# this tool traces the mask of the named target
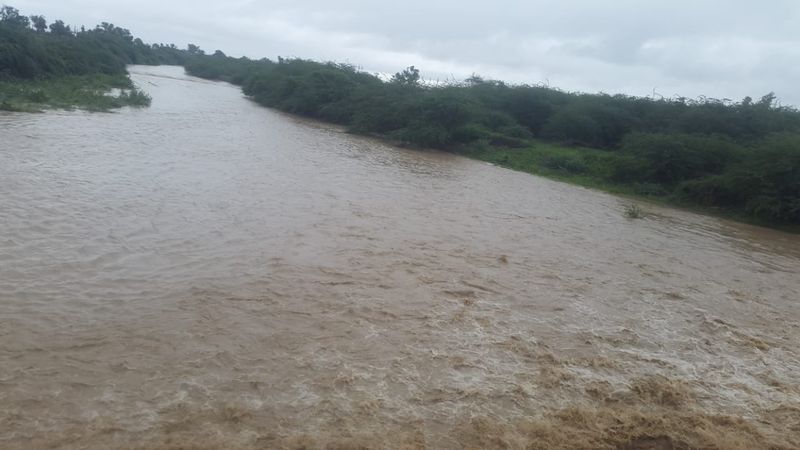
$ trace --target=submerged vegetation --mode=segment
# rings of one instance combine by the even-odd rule
[[[345,64],[323,63],[300,59],[257,60],[229,57],[219,50],[208,55],[192,43],[184,50],[172,45],[146,44],[125,29],[105,22],[90,30],[74,30],[59,20],[48,25],[43,16],[24,16],[8,5],[0,10],[0,109],[33,110],[43,106],[106,109],[124,105],[147,105],[150,98],[124,82],[126,64],[175,64],[185,66],[188,73],[203,78],[227,81],[241,86],[245,94],[264,106],[343,125],[355,133],[375,135],[400,143],[454,152],[514,169],[614,191],[715,211],[770,225],[800,225],[800,110],[780,105],[772,92],[756,100],[747,97],[738,102],[706,98],[647,98],[618,95],[574,93],[538,85],[515,85],[473,76],[461,82],[425,83],[416,67],[408,67],[388,79]],[[102,93],[114,87],[128,89],[115,99]]]
[[[9,82],[0,80],[0,110],[13,111],[37,111],[43,108],[71,109],[76,107],[92,111],[104,111],[125,106],[148,106],[151,100],[150,96],[135,87],[126,75],[110,75],[98,74],[62,77],[46,79]],[[108,89],[115,89],[119,92],[113,96]]]
[[[624,213],[625,217],[632,219],[639,219],[644,218],[647,214],[644,209],[640,206],[636,204],[627,204],[624,209]]]

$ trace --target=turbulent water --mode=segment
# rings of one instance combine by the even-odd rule
[[[651,205],[644,220],[625,219],[626,200],[443,153],[401,149],[261,108],[244,98],[237,87],[188,77],[177,67],[133,67],[132,79],[153,97],[152,107],[108,113],[50,112],[43,114],[0,113],[0,448],[269,448],[278,447],[477,448],[647,446],[654,448],[706,445],[723,448],[800,447],[800,237]]]

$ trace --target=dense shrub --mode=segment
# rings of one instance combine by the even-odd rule
[[[585,111],[577,107],[569,107],[561,110],[553,115],[544,126],[542,130],[542,136],[548,139],[571,145],[580,145],[592,147],[598,147],[602,146],[603,142],[601,125],[589,114]]]
[[[617,181],[633,181],[640,182],[647,181],[665,184],[670,184],[711,174],[721,173],[727,165],[737,161],[743,152],[729,139],[720,136],[657,133],[659,134],[631,133],[624,138],[620,151],[625,155],[617,175]]]
[[[43,16],[33,16],[35,21],[21,21],[19,12],[13,7],[5,6],[0,17],[0,79],[29,79],[76,75],[99,74],[124,74],[126,64],[182,64],[185,59],[184,52],[173,46],[156,45],[151,46],[132,36],[128,30],[105,22],[90,30],[73,30],[61,21],[52,22],[47,33]]]

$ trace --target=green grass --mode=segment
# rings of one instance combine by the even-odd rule
[[[615,151],[577,147],[569,147],[532,139],[522,148],[495,147],[484,141],[455,149],[454,153],[471,158],[488,162],[499,166],[617,195],[660,205],[678,208],[696,213],[729,219],[754,225],[765,226],[787,232],[800,234],[800,226],[789,224],[778,224],[767,222],[739,210],[701,206],[678,196],[661,186],[647,183],[629,184],[616,183],[610,180],[616,160],[619,156]],[[622,215],[628,215],[627,209]]]
[[[126,106],[134,106],[138,107],[149,106],[151,99],[147,94],[137,89],[127,75],[99,75],[73,76],[38,80],[0,81],[0,110],[12,111],[35,112],[45,109],[81,109],[91,111],[106,111]],[[110,95],[111,90],[115,88],[121,90],[115,95]]]
[[[638,192],[635,186],[617,184],[609,182],[608,178],[614,161],[618,156],[609,151],[576,147],[568,147],[534,140],[530,140],[526,146],[519,148],[496,147],[484,142],[459,148],[455,152],[464,156],[489,162],[510,169],[542,176],[583,186],[620,194],[646,196]]]

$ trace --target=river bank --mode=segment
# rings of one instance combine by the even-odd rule
[[[57,77],[35,80],[10,80],[0,81],[0,110],[22,112],[39,112],[45,109],[60,109],[64,110],[79,109],[98,112],[105,112],[127,106],[140,107],[149,106],[151,100],[149,96],[135,86],[127,74],[114,75],[97,74],[91,75]]]
[[[442,151],[493,164],[497,166],[532,175],[612,194],[630,200],[629,206],[639,208],[642,214],[648,214],[649,204],[659,207],[676,208],[698,214],[774,229],[793,234],[800,234],[800,225],[767,222],[737,209],[702,206],[675,195],[656,185],[645,183],[633,185],[612,183],[608,178],[609,171],[613,170],[614,160],[620,157],[612,151],[561,145],[533,139],[517,139],[515,147],[495,146],[488,142],[462,146],[444,150],[409,144],[386,135],[374,133],[360,133],[349,129],[345,126],[289,112],[278,110],[289,116],[335,127],[343,132],[366,137],[394,146],[421,151]]]
[[[677,196],[654,185],[645,183],[637,185],[617,184],[609,181],[607,175],[611,161],[616,157],[613,153],[595,149],[588,165],[582,162],[585,150],[562,146],[551,143],[534,141],[521,148],[498,148],[487,145],[468,146],[453,150],[456,154],[480,160],[513,170],[544,177],[629,198],[633,202],[639,201],[644,205],[653,204],[682,209],[696,213],[779,230],[800,235],[800,225],[767,222],[738,209],[704,206],[688,201],[685,197]]]
[[[209,79],[225,80],[241,86],[244,93],[261,105],[347,127],[351,132],[384,138],[407,145],[463,153],[526,171],[654,198],[674,204],[689,205],[694,209],[713,211],[767,226],[800,225],[800,190],[795,182],[800,176],[800,110],[779,105],[774,94],[765,95],[757,102],[748,97],[737,103],[708,99],[657,99],[563,91],[542,86],[516,85],[473,77],[463,82],[434,85],[420,82],[419,71],[412,66],[387,81],[347,64],[325,63],[299,59],[255,60],[230,58],[222,55],[189,57],[184,65],[188,73]]]

